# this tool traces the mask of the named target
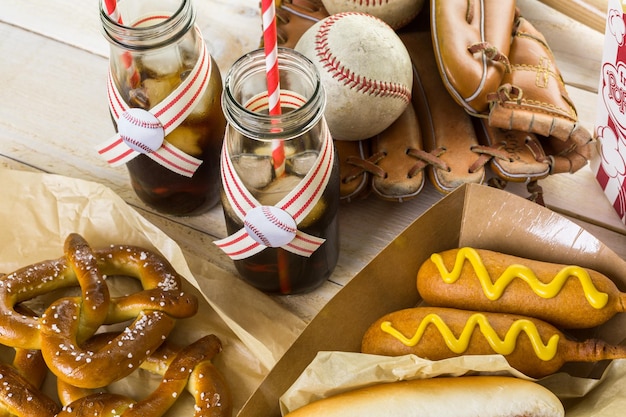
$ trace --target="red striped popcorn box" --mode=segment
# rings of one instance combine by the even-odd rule
[[[598,106],[595,135],[599,142],[598,148],[600,156],[592,165],[598,181],[610,201],[622,220],[626,223],[626,7],[618,0],[609,0],[608,5],[601,71],[598,93]]]

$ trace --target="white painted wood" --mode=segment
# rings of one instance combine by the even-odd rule
[[[22,28],[103,57],[108,57],[109,47],[101,32],[98,0],[83,0],[79,1],[63,0],[48,1],[34,0],[23,0],[19,1],[3,1],[0,21]],[[261,35],[261,27],[259,3],[257,0],[203,0],[193,2],[196,12],[196,23],[200,28],[207,43],[210,52],[215,58],[221,70],[225,72],[242,53],[258,48]]]

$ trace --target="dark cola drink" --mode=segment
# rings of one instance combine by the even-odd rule
[[[222,192],[221,197],[228,237],[215,242],[232,259],[241,277],[255,287],[267,293],[280,294],[292,294],[310,291],[318,287],[329,277],[336,265],[339,251],[338,214],[340,196],[339,191],[339,167],[330,133],[323,114],[326,98],[315,66],[307,58],[295,51],[281,48],[278,54],[278,64],[281,87],[278,103],[282,110],[277,114],[269,114],[270,100],[266,87],[265,57],[262,50],[252,51],[235,62],[225,79],[222,105],[227,122],[222,159]]]
[[[267,293],[280,294],[292,294],[308,292],[320,286],[329,276],[337,264],[339,249],[338,216],[339,200],[339,166],[335,162],[331,178],[321,198],[306,218],[298,225],[298,229],[305,233],[326,239],[324,243],[308,258],[290,252],[281,248],[266,248],[261,252],[248,258],[234,261],[235,266],[241,277],[255,287]],[[257,190],[253,194],[261,204],[274,204],[284,196],[285,192],[273,192],[272,190],[283,188],[290,189],[300,177],[293,175],[276,180],[265,189]],[[225,198],[222,200],[227,230],[230,235],[242,228],[243,224],[233,212]],[[286,186],[282,188],[280,182],[284,182]]]
[[[196,171],[175,172],[179,167],[169,161],[171,170],[152,158],[164,161],[161,156],[141,154],[126,162],[133,190],[144,203],[162,213],[174,215],[196,215],[208,210],[219,202],[220,179],[219,174],[219,156],[225,130],[226,121],[221,107],[222,79],[218,66],[208,52],[200,31],[195,24],[195,14],[190,0],[121,1],[117,3],[119,13],[113,16],[106,12],[103,1],[101,8],[101,19],[105,36],[110,44],[109,60],[111,76],[120,98],[127,107],[155,111],[155,106],[170,109],[170,113],[182,116],[166,132],[165,141],[183,153],[182,157],[200,165]],[[173,119],[159,119],[164,128]],[[109,92],[109,103],[118,98]]]
[[[220,194],[219,159],[226,124],[219,99],[222,89],[222,81],[217,65],[213,62],[213,68],[209,85],[201,101],[180,126],[165,137],[167,141],[182,151],[203,161],[192,177],[186,177],[169,170],[145,155],[140,155],[126,164],[133,189],[139,198],[148,205],[161,212],[174,215],[190,215],[199,214],[213,207],[219,202]],[[163,81],[158,79],[148,78],[142,85],[155,86],[148,92],[163,88],[174,89],[176,85],[174,81]],[[131,106],[144,107],[146,102],[139,98],[146,95],[136,90],[129,90],[129,102]],[[179,73],[170,78],[180,77]]]

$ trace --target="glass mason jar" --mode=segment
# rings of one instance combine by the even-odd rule
[[[194,215],[206,211],[218,203],[220,191],[219,158],[226,123],[221,107],[222,79],[218,66],[208,53],[202,35],[195,25],[195,14],[190,0],[119,0],[115,14],[107,9],[108,0],[100,0],[100,16],[105,37],[110,43],[109,99],[112,117],[117,130],[121,130],[120,117],[111,103],[118,103],[129,108],[149,111],[159,118],[165,134],[163,145],[159,150],[169,149],[176,151],[178,160],[192,160],[200,166],[180,173],[178,162],[162,163],[159,152],[139,152],[132,159],[125,161],[133,188],[139,198],[149,206],[163,213],[175,215]]]
[[[264,50],[255,50],[234,62],[225,79],[222,106],[228,122],[222,152],[222,203],[229,238],[216,242],[233,260],[238,271],[245,281],[267,293],[290,294],[309,291],[321,285],[332,272],[338,259],[339,243],[337,211],[339,206],[339,168],[332,140],[323,115],[325,107],[325,94],[316,68],[306,57],[291,49],[279,48],[278,57],[281,113],[277,115],[269,115]],[[277,147],[284,156],[284,165],[273,156]],[[306,247],[312,241],[318,241],[317,245]]]

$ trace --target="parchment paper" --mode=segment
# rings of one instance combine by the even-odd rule
[[[217,334],[225,347],[214,362],[226,378],[232,390],[235,415],[272,367],[305,326],[303,322],[262,293],[252,288],[236,277],[205,260],[184,253],[174,241],[140,215],[111,190],[99,184],[55,175],[0,169],[0,181],[3,197],[0,201],[0,272],[8,273],[18,268],[39,261],[58,258],[63,255],[63,242],[70,232],[80,233],[94,248],[117,244],[139,245],[160,252],[187,281],[186,288],[197,295],[201,302],[199,314],[190,319],[180,320],[170,337],[181,343],[187,343],[209,333]],[[133,396],[138,400],[156,386],[160,379],[145,372],[138,372],[112,386],[109,390]],[[188,395],[168,415],[176,416],[193,415],[193,403]],[[54,392],[54,377],[46,380],[46,388],[50,393]]]

